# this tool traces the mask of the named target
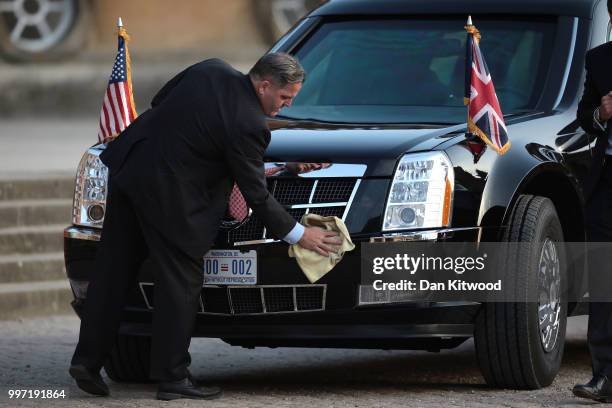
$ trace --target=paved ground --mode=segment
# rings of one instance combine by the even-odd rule
[[[191,351],[193,357],[192,372],[201,381],[218,384],[224,388],[224,397],[214,401],[177,401],[166,403],[154,400],[155,386],[150,384],[119,384],[110,382],[112,396],[108,398],[89,397],[75,387],[67,373],[67,366],[77,338],[78,318],[69,315],[16,321],[0,321],[0,406],[78,406],[155,407],[159,406],[220,407],[430,407],[480,407],[499,406],[522,407],[559,406],[582,406],[591,404],[573,398],[570,390],[575,382],[587,379],[590,372],[589,359],[585,341],[586,321],[584,317],[570,319],[565,357],[561,371],[552,386],[542,390],[526,392],[489,389],[484,385],[475,360],[473,343],[469,341],[457,349],[435,353],[403,351],[294,349],[287,348],[246,350],[229,346],[219,340],[193,339]],[[12,388],[65,390],[66,400],[7,400],[7,390]]]

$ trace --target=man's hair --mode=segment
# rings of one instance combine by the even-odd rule
[[[608,0],[607,3],[608,10],[611,14],[612,12],[612,0]]]
[[[305,81],[305,72],[301,65],[295,57],[285,53],[270,53],[261,57],[249,72],[249,75],[256,80],[262,80],[266,79],[272,81],[277,85],[283,87],[288,84],[301,83]]]

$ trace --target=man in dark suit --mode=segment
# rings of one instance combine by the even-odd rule
[[[197,387],[188,371],[190,338],[195,321],[203,279],[203,256],[212,245],[225,212],[232,185],[236,182],[248,204],[263,222],[271,235],[325,255],[342,242],[336,233],[316,228],[305,228],[294,220],[266,189],[263,156],[271,137],[265,116],[275,116],[283,106],[289,106],[301,87],[305,72],[291,55],[274,53],[263,56],[246,76],[219,59],[207,60],[191,66],[169,81],[153,99],[152,106],[107,147],[100,157],[109,169],[108,193],[105,218],[96,260],[96,269],[91,277],[81,323],[79,340],[69,370],[81,389],[96,395],[108,395],[109,391],[99,373],[113,346],[128,289],[135,284],[140,265],[147,258],[152,260],[155,285],[150,377],[159,381],[157,398],[165,400],[179,398],[210,398],[220,395],[219,387]]]
[[[587,52],[585,65],[586,69],[586,77],[584,93],[578,109],[578,120],[584,130],[597,136],[590,173],[585,182],[584,191],[587,202],[587,233],[589,242],[612,242],[612,126],[610,125],[612,116],[612,41]],[[609,265],[603,265],[600,261],[597,266],[590,268],[589,289],[591,300],[589,308],[588,342],[592,361],[593,377],[587,384],[578,384],[573,389],[573,393],[577,396],[603,402],[612,402],[612,303],[602,301],[608,299],[612,289],[603,283],[610,281],[610,277],[604,274],[609,273]],[[608,0],[608,10],[612,20],[612,0]],[[593,266],[599,256],[590,255]]]

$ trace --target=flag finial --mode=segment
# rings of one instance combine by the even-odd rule
[[[467,23],[466,24],[465,29],[468,33],[469,34],[473,35],[476,41],[479,42],[481,38],[480,33],[476,27],[473,24],[472,16],[468,15]]]
[[[120,17],[118,17],[118,23],[117,23],[119,28],[122,28],[123,26],[122,18]]]

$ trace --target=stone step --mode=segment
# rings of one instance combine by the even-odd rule
[[[74,177],[70,178],[66,177],[61,178],[51,177],[49,178],[38,178],[32,179],[28,178],[8,180],[0,180],[0,201],[11,200],[55,199],[72,199],[74,192]]]
[[[55,224],[57,225],[29,226],[0,229],[0,255],[21,254],[37,254],[61,251],[63,250],[63,231],[67,224]]]
[[[53,252],[55,253],[26,254],[0,255],[0,284],[5,283],[14,283],[36,281],[45,281],[66,279],[64,256],[63,252]]]
[[[6,283],[0,284],[0,319],[4,320],[9,319],[22,318],[36,316],[41,316],[58,313],[68,313],[71,309],[70,303],[73,298],[71,290],[67,279],[42,282],[34,282]]]
[[[18,200],[0,201],[0,229],[16,227],[65,223],[67,226],[71,221],[72,203],[72,199],[41,199],[37,200]]]
[[[85,115],[99,114],[101,101],[108,83],[108,74],[112,61],[107,59],[109,55],[105,53],[104,61],[92,61],[87,58],[77,61],[58,64],[25,64],[1,66],[2,74],[0,78],[0,118],[13,117],[46,117],[81,118]],[[153,97],[165,83],[188,66],[200,60],[199,56],[183,55],[176,58],[144,58],[141,63],[134,66],[133,84],[135,104],[140,113],[147,109]],[[230,51],[225,46],[220,53],[214,52],[207,54],[221,57],[225,54],[236,69],[246,73],[257,59],[266,51],[259,43],[240,50]],[[97,125],[98,120],[96,116],[92,123]]]

